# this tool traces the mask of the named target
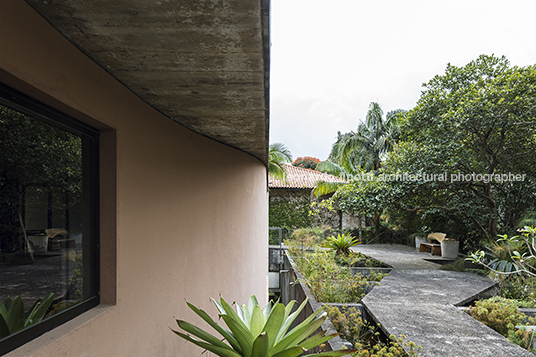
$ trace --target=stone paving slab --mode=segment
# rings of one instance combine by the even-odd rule
[[[441,266],[423,259],[433,257],[428,253],[420,253],[413,247],[401,245],[381,244],[362,244],[352,247],[352,250],[357,251],[377,259],[397,269],[437,269]]]
[[[461,311],[456,305],[461,306],[478,298],[484,298],[497,294],[495,284],[487,278],[473,273],[437,270],[441,265],[423,260],[430,256],[425,253],[417,252],[415,248],[397,245],[376,244],[374,245],[358,245],[353,249],[391,265],[394,269],[362,301],[368,314],[379,324],[386,335],[394,334],[398,337],[404,333],[407,341],[412,341],[423,347],[420,356],[429,357],[510,357],[535,357],[532,353],[510,342],[504,337]]]
[[[510,342],[501,335],[461,311],[457,307],[450,305],[415,303],[415,304],[389,302],[373,302],[369,301],[365,305],[368,314],[372,316],[376,322],[380,324],[383,331],[388,335],[393,334],[398,337],[404,333],[406,342],[412,341],[423,348],[419,355],[425,357],[530,357],[535,355]]]
[[[400,270],[394,269],[391,273],[384,278],[370,293],[365,296],[363,302],[373,301],[380,302],[388,302],[411,301],[413,304],[418,303],[426,303],[449,304],[462,306],[478,298],[483,298],[490,297],[497,294],[496,284],[486,277],[467,272],[446,271],[440,270]]]

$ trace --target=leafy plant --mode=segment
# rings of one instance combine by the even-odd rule
[[[0,339],[10,335],[32,325],[41,321],[52,303],[54,299],[54,294],[50,293],[45,299],[38,299],[28,313],[25,314],[23,301],[19,295],[16,299],[7,298],[4,304],[0,304]]]
[[[307,243],[314,244],[319,242],[323,239],[325,230],[323,228],[313,227],[308,228],[296,229],[292,231],[291,238],[294,241]]]
[[[364,262],[368,257],[363,254],[359,252],[355,252],[351,251],[347,254],[343,254],[337,255],[334,257],[335,261],[338,265],[345,266],[364,266],[365,264]]]
[[[486,299],[486,301],[491,302],[514,306],[518,308],[531,308],[535,306],[532,302],[515,299],[506,298],[502,296],[493,296],[493,297]]]
[[[494,259],[489,260],[488,255],[483,251],[478,251],[473,253],[466,259],[482,265],[491,271],[498,274],[511,275],[518,274],[527,276],[536,277],[536,228],[527,226],[519,230],[521,234],[509,238],[507,235],[499,235],[500,238],[496,244],[491,248],[495,255]]]
[[[526,250],[522,242],[518,240],[507,242],[505,236],[501,236],[501,239],[497,241],[492,241],[487,244],[486,247],[487,252],[491,258],[489,264],[490,268],[499,272],[505,272],[507,273],[519,270],[519,268],[511,254],[516,251],[525,254]]]
[[[360,243],[359,239],[352,236],[348,234],[337,234],[337,236],[329,236],[326,241],[323,245],[324,247],[329,248],[335,251],[337,255],[344,254],[348,254],[350,251],[350,247],[354,246]]]
[[[251,296],[247,305],[237,306],[235,311],[221,296],[219,302],[213,299],[221,317],[227,326],[228,330],[217,323],[205,312],[191,304],[187,303],[192,310],[218,332],[225,339],[226,343],[219,338],[183,320],[177,320],[178,325],[185,333],[173,330],[175,334],[194,344],[219,356],[226,357],[292,357],[301,356],[306,351],[322,344],[335,337],[337,333],[326,335],[325,331],[312,335],[322,324],[328,316],[322,307],[309,316],[305,320],[289,331],[291,324],[305,307],[307,300],[302,303],[296,311],[292,313],[295,301],[291,301],[286,307],[280,303],[272,304],[270,303],[262,310],[255,296]],[[354,350],[340,350],[311,354],[302,356],[344,356],[356,351]]]
[[[508,340],[524,348],[533,353],[536,351],[533,347],[534,345],[534,332],[524,328],[519,329],[510,330],[508,334]]]
[[[341,335],[341,337],[350,342],[358,351],[352,356],[357,357],[375,357],[408,356],[414,357],[418,355],[416,350],[421,349],[413,342],[404,342],[405,336],[403,335],[399,338],[393,335],[391,335],[388,341],[384,343],[377,326],[369,323],[362,317],[360,312],[354,307],[343,306],[342,310],[334,306],[330,306],[327,311],[330,319],[334,327]],[[409,351],[404,351],[403,346],[408,347]]]
[[[470,311],[472,317],[485,324],[496,331],[507,337],[510,342],[517,344],[531,352],[534,352],[533,345],[534,333],[522,328],[515,327],[521,325],[526,316],[517,309],[524,307],[532,307],[533,303],[496,296],[485,300],[477,301]],[[536,322],[536,318],[528,317],[529,324],[534,325]]]

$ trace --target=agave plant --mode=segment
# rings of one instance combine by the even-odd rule
[[[54,295],[52,292],[44,299],[36,301],[28,313],[25,314],[23,302],[20,296],[15,299],[7,298],[5,303],[0,305],[0,339],[23,329],[41,321],[54,299]]]
[[[350,247],[351,247],[360,243],[359,239],[354,237],[349,234],[338,234],[337,237],[333,236],[327,237],[327,241],[322,245],[326,248],[329,248],[336,251],[336,255],[344,254],[348,254],[350,251]]]
[[[227,328],[221,326],[217,323],[204,311],[187,302],[188,306],[222,336],[223,340],[198,327],[183,320],[177,320],[178,326],[187,333],[172,330],[174,333],[192,343],[221,357],[271,357],[324,356],[342,356],[350,354],[356,351],[350,349],[302,355],[308,350],[321,344],[338,335],[337,333],[326,335],[325,331],[314,334],[328,316],[322,307],[309,316],[301,323],[289,331],[290,326],[305,306],[307,300],[303,302],[295,312],[291,312],[296,302],[292,301],[286,306],[280,303],[270,303],[262,310],[254,294],[249,300],[248,305],[237,306],[235,311],[221,296],[219,302],[212,299],[218,310],[220,316],[226,324]]]

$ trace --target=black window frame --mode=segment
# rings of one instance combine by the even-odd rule
[[[31,117],[76,135],[82,138],[82,151],[83,209],[82,214],[83,218],[83,280],[89,282],[84,284],[85,293],[90,297],[80,303],[25,329],[6,337],[0,341],[0,356],[5,354],[36,338],[62,324],[99,305],[100,290],[99,229],[99,131],[10,87],[0,83],[0,105],[16,110]]]

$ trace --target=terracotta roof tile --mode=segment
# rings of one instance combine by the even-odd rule
[[[335,182],[347,182],[335,176],[310,169],[308,169],[285,164],[285,167],[287,171],[287,183],[269,176],[269,188],[296,188],[311,189],[315,187],[318,181]]]

